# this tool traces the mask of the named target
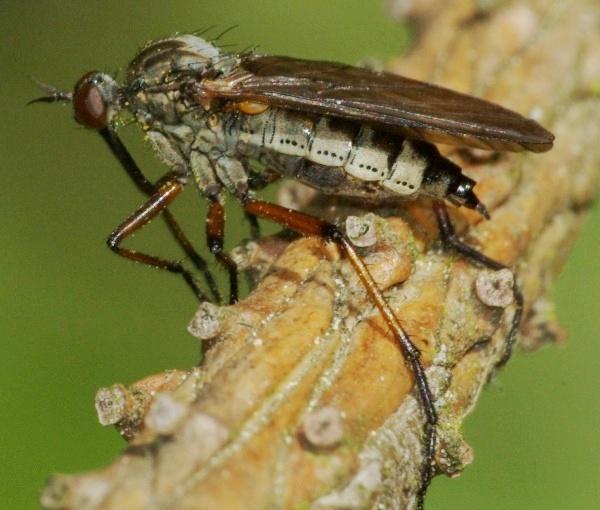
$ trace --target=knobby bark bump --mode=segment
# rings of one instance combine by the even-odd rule
[[[292,241],[278,236],[247,244],[235,254],[257,286],[248,297],[230,308],[202,304],[189,329],[204,341],[206,358],[200,367],[154,375],[129,387],[117,385],[99,391],[96,403],[101,423],[114,424],[130,444],[108,467],[87,474],[54,476],[42,494],[45,508],[98,509],[336,509],[413,508],[422,460],[422,410],[415,396],[412,376],[399,350],[347,262],[340,258],[335,247],[312,237]],[[478,1],[389,0],[394,15],[408,16],[417,28],[413,50],[389,64],[389,70],[487,98],[536,119],[556,134],[556,147],[546,155],[504,154],[481,163],[477,154],[441,148],[479,182],[477,192],[492,213],[492,221],[484,221],[471,211],[452,210],[452,218],[466,241],[514,269],[525,296],[526,307],[519,344],[530,349],[556,337],[560,329],[548,320],[548,291],[577,234],[597,190],[600,165],[600,98],[600,7],[596,0],[487,1],[485,10]],[[506,291],[511,275],[487,272],[442,249],[429,203],[426,199],[396,207],[368,208],[311,194],[296,186],[285,188],[286,197],[320,215],[346,222],[379,286],[423,355],[440,416],[437,470],[450,475],[459,473],[473,457],[459,430],[501,356],[513,309]]]

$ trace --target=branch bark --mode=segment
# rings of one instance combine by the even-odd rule
[[[413,508],[422,460],[422,411],[412,391],[414,382],[401,354],[347,262],[340,260],[335,248],[316,239],[289,240],[275,236],[247,246],[237,255],[258,282],[256,289],[238,305],[220,308],[202,305],[189,330],[206,341],[206,357],[202,367],[151,376],[129,388],[119,385],[99,391],[97,405],[102,424],[116,424],[130,446],[107,468],[82,475],[53,476],[41,497],[45,508],[110,510],[115,509],[336,509]],[[598,85],[600,81],[600,9],[596,0],[497,1],[484,11],[475,0],[444,1],[414,0],[408,12],[421,29],[412,53],[390,64],[390,70],[482,96],[539,119],[557,135],[556,149],[545,155],[507,154],[484,165],[469,164],[460,154],[447,150],[478,182],[477,193],[492,212],[493,221],[482,221],[469,211],[453,210],[453,220],[468,242],[514,269],[525,294],[526,309],[520,344],[529,349],[556,338],[560,329],[548,319],[547,291],[565,259],[596,192],[600,166]],[[366,262],[407,331],[422,351],[440,416],[437,464],[441,473],[458,474],[471,460],[471,450],[458,431],[502,354],[513,307],[502,307],[495,289],[486,290],[494,276],[439,248],[435,223],[426,199],[397,208],[372,209],[376,244],[362,249]],[[367,213],[355,204],[316,196],[309,209],[332,219]],[[388,2],[396,9],[407,2]]]

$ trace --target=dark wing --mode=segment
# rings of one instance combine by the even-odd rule
[[[236,101],[251,100],[288,109],[326,115],[368,123],[385,130],[395,132],[407,138],[424,140],[429,142],[496,150],[544,152],[552,147],[554,136],[536,122],[492,103],[430,84],[387,73],[379,73],[338,63],[303,60],[285,57],[248,55],[242,58],[241,66],[229,75],[212,80],[205,80],[201,82],[202,94],[232,99]]]

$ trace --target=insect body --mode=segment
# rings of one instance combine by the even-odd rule
[[[195,35],[181,35],[149,44],[130,62],[125,83],[121,86],[109,75],[94,71],[82,76],[71,94],[45,86],[48,95],[35,101],[72,101],[77,122],[98,130],[139,189],[150,196],[147,202],[116,228],[107,241],[112,250],[125,257],[181,274],[200,299],[207,298],[191,274],[178,263],[121,247],[122,240],[161,213],[181,246],[200,270],[207,269],[167,208],[191,179],[208,201],[207,238],[210,249],[230,272],[231,300],[237,299],[237,266],[223,250],[224,216],[222,202],[226,192],[238,198],[250,219],[265,217],[306,235],[317,235],[335,243],[347,257],[394,336],[414,374],[425,417],[425,442],[420,506],[433,471],[432,462],[435,451],[437,414],[419,353],[393,313],[358,254],[338,228],[317,218],[256,199],[254,192],[278,176],[298,179],[324,192],[374,202],[397,199],[412,199],[422,195],[431,197],[444,243],[477,263],[497,270],[504,267],[456,238],[444,201],[476,210],[488,218],[487,210],[472,190],[476,182],[462,174],[461,168],[441,155],[433,143],[498,150],[543,152],[552,148],[553,136],[533,121],[491,103],[414,80],[333,63],[246,54],[227,54]],[[133,114],[169,171],[156,185],[148,182],[115,133],[118,122],[127,113]],[[508,360],[520,320],[523,303],[521,293],[515,283],[514,292],[516,307],[502,363]],[[256,176],[250,173],[250,161],[261,163],[264,170]],[[215,299],[219,294],[209,273],[205,273],[209,289]]]
[[[442,156],[429,141],[439,141],[483,148],[546,150],[551,147],[553,137],[536,123],[495,105],[412,80],[331,63],[301,61],[287,58],[221,54],[216,48],[193,36],[183,36],[151,44],[133,60],[128,71],[128,84],[119,90],[127,106],[147,128],[150,139],[170,165],[187,166],[177,160],[177,153],[184,155],[203,193],[211,195],[223,186],[238,197],[247,191],[243,159],[257,159],[284,176],[297,178],[327,193],[364,197],[374,200],[397,197],[412,198],[422,194],[485,211],[472,191],[475,182],[461,174],[460,168]],[[411,118],[400,119],[397,113],[403,102],[411,101],[417,110],[433,98],[441,111],[416,111]],[[377,103],[382,92],[388,95],[389,112]],[[456,119],[441,118],[447,109]],[[489,134],[491,121],[501,126]],[[260,106],[248,114],[248,105]],[[488,115],[485,124],[476,118]]]

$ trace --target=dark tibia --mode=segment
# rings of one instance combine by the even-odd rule
[[[389,305],[378,288],[367,268],[351,244],[336,226],[313,216],[259,200],[247,199],[244,203],[245,210],[256,216],[272,220],[285,227],[305,235],[312,235],[321,237],[336,244],[347,258],[364,286],[371,300],[375,304],[387,325],[393,333],[400,348],[414,375],[419,396],[426,418],[424,427],[425,445],[423,454],[424,458],[421,475],[421,487],[419,491],[417,507],[423,509],[423,499],[433,474],[433,461],[435,452],[437,436],[436,432],[437,416],[432,395],[421,360],[421,354],[402,327]]]
[[[129,152],[123,144],[117,134],[110,127],[99,131],[108,146],[139,190],[146,195],[151,196],[157,191],[157,187],[147,179],[133,159]],[[206,261],[199,255],[179,225],[177,221],[170,211],[166,208],[162,210],[162,215],[173,236],[196,267],[202,274],[214,301],[220,303],[221,297],[215,280],[207,265]]]
[[[262,190],[271,184],[277,181],[281,178],[281,174],[271,169],[267,168],[260,172],[251,170],[249,173],[249,179],[248,183],[249,187],[252,191],[258,191]],[[261,232],[257,217],[255,215],[251,214],[246,211],[245,216],[250,225],[251,238],[254,240],[260,238]]]
[[[254,191],[258,191],[262,190],[271,184],[278,181],[281,177],[281,174],[271,169],[268,168],[260,172],[253,170],[249,170],[249,176],[248,185],[250,189]]]
[[[479,153],[479,151],[475,151],[472,149],[461,147],[455,149],[454,153],[459,156],[464,163],[471,165],[479,165],[490,164],[497,161],[501,158],[501,152],[494,152],[486,151],[483,153]]]
[[[228,271],[230,284],[230,304],[235,304],[238,300],[238,292],[237,265],[229,255],[223,251],[224,245],[224,238],[225,218],[224,209],[217,199],[209,199],[209,208],[206,220],[206,236],[209,249],[215,256],[220,264]]]
[[[475,263],[493,270],[498,270],[507,268],[506,266],[486,256],[479,251],[463,242],[457,237],[448,212],[446,204],[442,201],[437,200],[432,204],[437,218],[441,239],[445,246],[452,248],[468,259]],[[515,311],[511,323],[511,327],[507,336],[504,353],[496,365],[499,368],[505,365],[511,357],[512,351],[515,344],[523,313],[524,301],[523,296],[515,277],[513,285],[513,293],[515,304]]]
[[[251,239],[254,240],[259,239],[261,234],[260,226],[258,220],[256,216],[245,211],[245,219],[249,222],[250,226],[250,231]]]
[[[120,247],[121,243],[128,237],[145,226],[154,218],[166,209],[169,204],[181,193],[183,186],[174,174],[168,174],[161,182],[157,190],[148,200],[113,231],[107,240],[108,246],[117,254],[128,259],[175,273],[180,274],[199,300],[204,302],[207,298],[197,285],[193,277],[179,262],[166,260],[155,256],[145,254],[134,250]]]
[[[515,312],[511,324],[511,328],[507,337],[504,354],[496,364],[496,368],[502,368],[509,360],[512,354],[515,343],[516,343],[518,331],[521,323],[524,306],[524,297],[515,280],[513,286],[513,290],[515,302]]]

